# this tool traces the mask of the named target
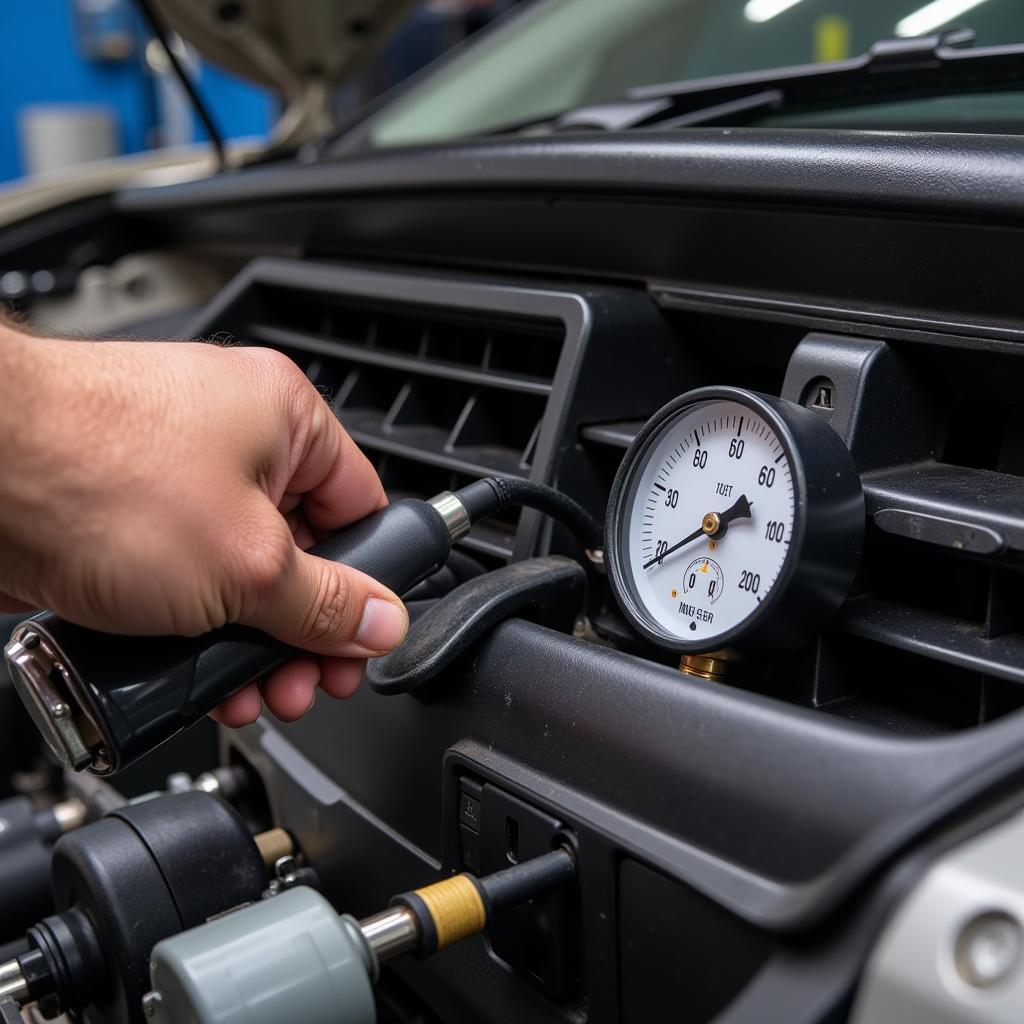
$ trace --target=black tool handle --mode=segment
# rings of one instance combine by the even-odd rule
[[[33,621],[33,628],[51,639],[71,672],[77,700],[101,729],[103,751],[92,771],[112,775],[207,714],[222,700],[283,662],[295,653],[290,647],[255,629],[231,624],[198,637],[125,637],[102,633],[77,626],[47,612]],[[401,594],[443,566],[451,547],[450,533],[438,512],[427,502],[411,499],[396,503],[340,531],[312,550],[315,555],[355,567]]]

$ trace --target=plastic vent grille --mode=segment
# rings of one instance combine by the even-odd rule
[[[1024,351],[1009,346],[996,351],[967,346],[916,346],[899,352],[904,378],[897,401],[918,410],[912,422],[921,438],[912,457],[879,461],[863,474],[869,526],[859,590],[848,601],[837,627],[844,636],[833,644],[840,695],[848,677],[858,672],[871,682],[859,688],[859,697],[869,711],[882,705],[918,716],[939,729],[965,728],[991,721],[1024,705],[1024,576],[1020,571],[1024,550],[1024,400]]]
[[[529,475],[565,332],[560,324],[453,310],[380,305],[284,287],[263,286],[258,317],[235,329],[238,341],[277,348],[295,361],[324,395],[350,434],[376,465],[390,497],[428,496],[486,474]],[[464,543],[478,553],[503,561],[511,556],[517,516],[480,526]]]

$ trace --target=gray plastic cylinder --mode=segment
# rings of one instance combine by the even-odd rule
[[[298,887],[158,943],[151,956],[151,992],[145,1005],[148,1017],[159,1024],[277,1024],[297,1020],[305,1024],[376,1024],[372,982],[376,980],[378,964],[354,919],[338,915],[328,901],[310,888]]]

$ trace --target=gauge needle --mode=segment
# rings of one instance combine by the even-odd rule
[[[749,518],[751,514],[751,504],[745,495],[741,495],[728,509],[720,513],[711,512],[704,516],[701,526],[695,531],[643,565],[645,570],[657,563],[663,562],[664,558],[702,536],[719,537],[724,533],[730,523],[741,518]]]

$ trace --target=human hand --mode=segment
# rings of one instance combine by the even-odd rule
[[[387,503],[378,476],[308,380],[288,358],[271,350],[220,347],[201,343],[77,342],[28,337],[11,327],[0,329],[0,612],[47,608],[78,624],[112,633],[197,635],[232,621],[253,626],[307,652],[225,701],[213,715],[225,725],[240,726],[258,718],[263,702],[282,720],[298,719],[313,703],[317,685],[333,697],[349,697],[359,685],[367,657],[385,653],[402,641],[409,621],[402,603],[391,591],[357,570],[307,555],[304,550],[326,533],[364,517]]]

